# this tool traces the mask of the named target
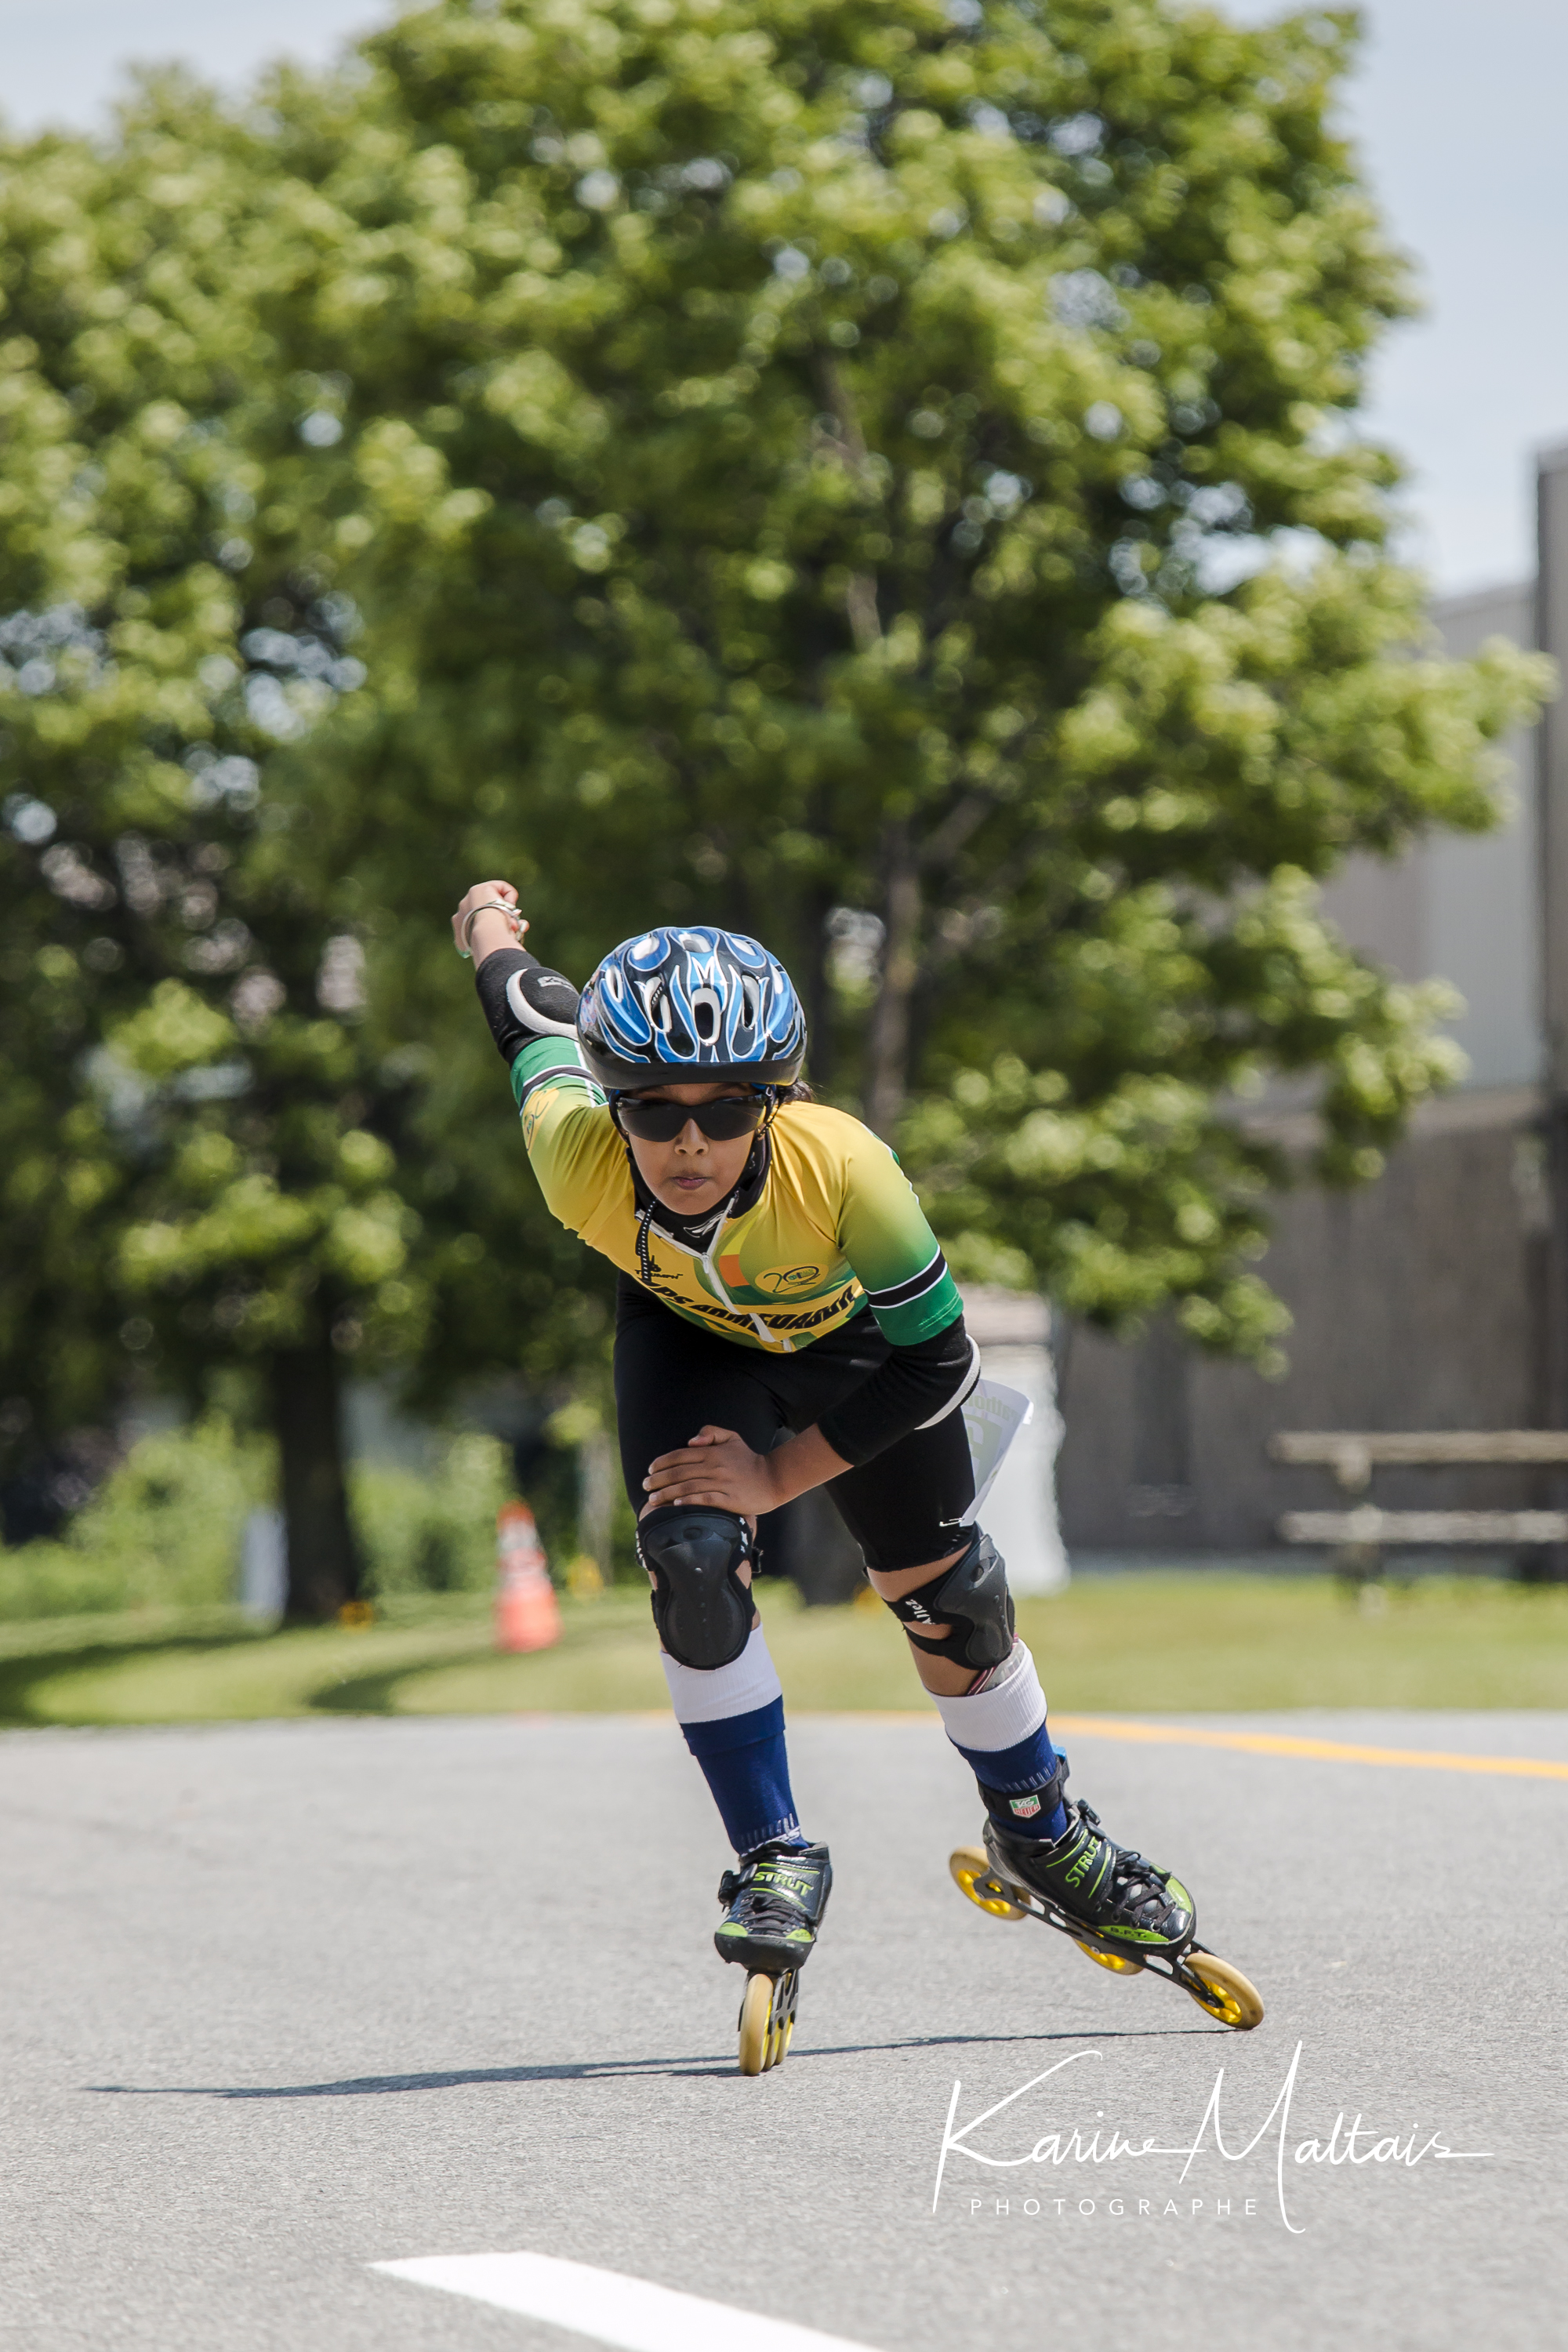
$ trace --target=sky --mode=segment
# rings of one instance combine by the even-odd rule
[[[1394,331],[1376,366],[1368,428],[1402,453],[1411,471],[1406,551],[1447,593],[1529,577],[1533,571],[1532,453],[1568,441],[1568,0],[1367,0],[1364,63],[1349,92],[1345,114],[1396,241],[1417,260],[1427,317]],[[345,39],[395,12],[376,0],[0,0],[0,109],[16,129],[55,122],[91,128],[129,60],[183,58],[209,77],[237,87],[262,62],[279,54],[325,63]],[[1254,22],[1280,14],[1275,0],[1230,0],[1232,13]]]

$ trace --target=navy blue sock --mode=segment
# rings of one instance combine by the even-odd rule
[[[1011,1833],[1043,1840],[1055,1840],[1064,1833],[1068,1825],[1067,1807],[1060,1800],[1047,1811],[1037,1793],[1050,1782],[1058,1760],[1045,1724],[1038,1730],[1008,1748],[990,1751],[966,1748],[954,1742],[974,1772],[982,1799],[992,1818]]]
[[[689,1750],[699,1761],[738,1857],[769,1840],[792,1838],[803,1843],[789,1780],[782,1696],[758,1709],[720,1720],[680,1725]]]

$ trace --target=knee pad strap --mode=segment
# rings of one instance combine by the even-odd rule
[[[903,1624],[912,1642],[928,1655],[946,1658],[962,1666],[982,1671],[999,1664],[1010,1654],[1014,1640],[1015,1611],[1007,1588],[1005,1562],[989,1537],[975,1528],[961,1558],[924,1585],[886,1604]],[[935,1623],[948,1623],[948,1635],[937,1640],[922,1634],[916,1628]]]
[[[662,1506],[639,1520],[637,1538],[639,1559],[653,1579],[651,1611],[663,1647],[679,1664],[709,1672],[730,1664],[742,1654],[750,1635],[753,1608],[752,1594],[736,1571],[753,1556],[752,1538],[745,1521],[732,1513],[707,1506]]]

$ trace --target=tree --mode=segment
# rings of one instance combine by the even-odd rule
[[[1317,1080],[1324,1174],[1360,1178],[1454,1058],[1432,1030],[1439,995],[1396,985],[1324,927],[1312,886],[1354,848],[1393,855],[1429,825],[1487,826],[1497,813],[1492,742],[1543,690],[1540,666],[1500,645],[1468,666],[1432,656],[1417,581],[1385,555],[1398,465],[1354,430],[1367,352],[1407,299],[1347,150],[1326,125],[1353,20],[1314,11],[1256,31],[1153,0],[578,0],[416,11],[368,43],[353,89],[296,82],[279,93],[280,182],[258,300],[279,349],[345,386],[315,541],[363,605],[386,689],[360,754],[378,790],[342,796],[333,855],[368,875],[426,843],[431,919],[451,876],[503,869],[522,883],[547,950],[575,971],[647,919],[715,918],[766,931],[809,980],[817,1071],[907,1145],[961,1264],[1047,1286],[1077,1311],[1115,1324],[1169,1300],[1197,1339],[1267,1356],[1280,1313],[1244,1261],[1261,1246],[1260,1194],[1281,1169],[1225,1107],[1275,1070]]]
[[[103,146],[49,138],[0,157],[5,811],[7,1211],[26,1248],[0,1282],[5,1383],[46,1423],[89,1410],[136,1355],[194,1387],[236,1360],[270,1367],[299,1607],[320,1614],[354,1589],[335,1420],[343,1362],[399,1362],[423,1397],[508,1361],[542,1381],[603,1350],[604,1281],[547,1225],[506,1141],[506,1106],[444,926],[457,886],[491,871],[523,886],[542,950],[576,975],[648,918],[722,919],[765,932],[812,996],[817,1079],[900,1139],[961,1268],[1035,1283],[1110,1324],[1169,1302],[1201,1341],[1267,1355],[1279,1313],[1247,1267],[1273,1164],[1226,1106],[1273,1070],[1317,1082],[1327,1172],[1359,1176],[1446,1067],[1434,1004],[1349,953],[1315,912],[1312,886],[1345,855],[1493,818],[1492,742],[1542,688],[1540,668],[1505,648],[1452,666],[1426,652],[1419,585],[1384,554],[1398,467],[1354,432],[1365,354],[1405,299],[1347,153],[1325,126],[1350,22],[1315,13],[1255,32],[1149,0],[453,0],[401,18],[340,76],[279,75],[237,110],[176,80],[144,90]]]
[[[266,147],[200,92],[174,80],[146,92],[106,150],[52,137],[10,152],[0,177],[6,321],[0,586],[0,698],[8,781],[0,892],[5,909],[5,1202],[13,1246],[0,1287],[0,1340],[11,1435],[52,1433],[103,1410],[136,1363],[197,1396],[216,1367],[249,1362],[261,1373],[288,1518],[291,1614],[324,1617],[357,1591],[358,1564],[344,1489],[340,1396],[342,1365],[440,1358],[441,1328],[472,1302],[481,1334],[464,1367],[525,1361],[544,1374],[594,1341],[603,1308],[561,1294],[545,1235],[517,1263],[514,1208],[474,1154],[414,1139],[420,1108],[439,1111],[443,1074],[365,1003],[363,961],[382,920],[353,880],[314,856],[309,830],[314,735],[364,687],[353,610],[278,520],[273,477],[252,453],[249,411],[290,396],[268,385],[273,357],[234,257],[268,186]],[[306,463],[328,410],[316,405],[289,439]],[[507,1271],[498,1283],[484,1263],[499,1231]]]

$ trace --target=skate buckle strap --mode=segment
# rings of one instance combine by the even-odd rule
[[[1002,1790],[986,1781],[979,1766],[974,1766],[981,1793],[993,1818],[999,1819],[997,1808],[1005,1806],[1012,1814],[1022,1800],[1028,1818],[1043,1816],[1047,1820],[1064,1801],[1068,1770],[1066,1756],[1058,1751],[1049,1777],[1028,1783],[1013,1783]],[[1000,1823],[1005,1829],[1014,1829],[1013,1819]]]

